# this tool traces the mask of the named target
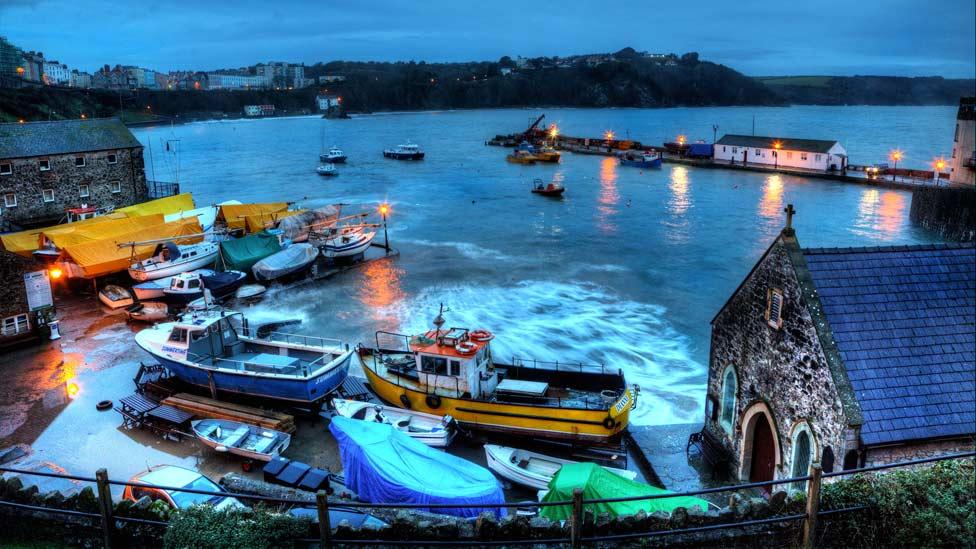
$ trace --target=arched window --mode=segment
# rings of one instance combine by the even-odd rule
[[[858,468],[859,456],[857,450],[852,449],[845,454],[843,466],[843,470],[849,470]]]
[[[831,447],[824,447],[821,460],[822,472],[825,473],[829,473],[833,472],[834,467],[835,457]]]
[[[801,477],[809,474],[812,453],[811,450],[811,438],[808,428],[804,427],[797,431],[793,441],[793,452],[791,477]],[[791,489],[801,491],[806,488],[806,481],[799,481],[791,485]]]
[[[733,366],[728,366],[723,376],[723,384],[720,423],[727,432],[732,434],[735,414],[737,387],[737,379]]]

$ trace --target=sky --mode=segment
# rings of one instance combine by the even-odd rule
[[[699,52],[702,59],[725,64],[748,75],[871,75],[976,77],[976,0],[805,0],[790,2],[759,0],[629,3],[579,0],[512,2],[457,0],[254,1],[170,0],[149,3],[138,0],[0,0],[0,34],[24,50],[37,50],[73,68],[92,71],[105,64],[137,65],[158,70],[209,70],[246,66],[265,61],[314,62],[335,60],[376,61],[411,60],[433,62],[496,60],[504,55],[532,57],[611,52],[627,47],[659,53]]]

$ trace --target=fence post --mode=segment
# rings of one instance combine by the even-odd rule
[[[804,523],[802,548],[809,549],[814,548],[818,516],[820,505],[820,494],[822,471],[820,462],[815,462],[811,465],[810,472],[811,478],[808,483],[807,490],[807,499],[806,518]]]
[[[318,518],[320,538],[320,547],[331,547],[331,528],[329,512],[329,506],[327,494],[325,490],[318,490],[316,497]]]
[[[96,482],[98,503],[101,517],[104,547],[107,549],[111,549],[113,545],[114,522],[113,517],[113,505],[110,487],[108,483],[108,476],[106,468],[101,468],[96,471]]]
[[[572,509],[570,535],[571,539],[571,548],[576,549],[581,548],[581,535],[583,516],[583,491],[579,488],[575,488],[573,491]]]

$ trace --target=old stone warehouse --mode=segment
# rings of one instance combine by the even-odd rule
[[[705,424],[698,443],[722,453],[733,475],[740,481],[761,481],[806,475],[812,461],[820,461],[825,472],[972,449],[976,420],[976,249],[972,244],[823,249],[802,249],[789,223],[713,320]]]

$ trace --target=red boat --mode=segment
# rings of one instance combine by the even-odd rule
[[[535,179],[531,193],[540,194],[546,196],[558,197],[562,195],[566,188],[556,183],[550,183],[546,184],[540,179]]]

